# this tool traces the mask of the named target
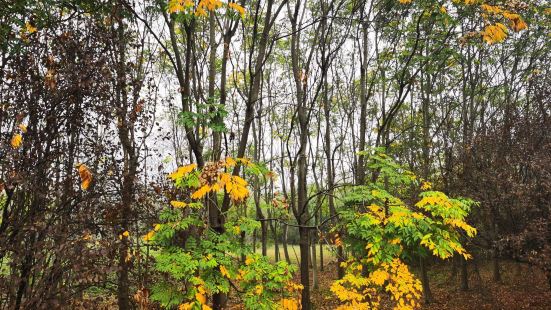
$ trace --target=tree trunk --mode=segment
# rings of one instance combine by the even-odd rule
[[[312,246],[311,254],[312,266],[313,276],[313,280],[312,284],[313,286],[313,290],[317,290],[319,289],[318,276],[318,270],[316,252],[316,248],[315,235],[312,231],[311,234],[311,248]]]
[[[455,282],[457,279],[457,274],[459,261],[459,257],[458,255],[454,255],[452,258],[452,267],[450,273],[450,282],[455,283]]]
[[[300,249],[300,259],[301,257],[300,266],[300,275],[301,283],[303,287],[301,299],[302,309],[305,310],[310,310],[310,293],[309,270],[309,229],[304,227],[299,227],[299,233],[300,239],[299,243]]]
[[[279,262],[280,258],[279,247],[279,242],[277,234],[277,225],[274,225],[274,231],[273,229],[274,239],[274,251],[275,261],[276,263]]]
[[[420,265],[421,279],[423,291],[423,295],[424,301],[427,304],[431,303],[433,300],[432,292],[431,292],[429,284],[427,268],[426,263],[426,259],[422,257],[421,257],[419,261]]]
[[[322,239],[318,237],[319,242],[320,246],[320,271],[323,272],[323,241]],[[322,208],[320,208],[319,215],[320,222],[323,217],[322,216]]]
[[[283,225],[283,247],[285,259],[288,264],[291,264],[291,262],[288,249],[288,226],[284,224]]]
[[[469,289],[468,278],[468,271],[467,260],[462,257],[461,258],[460,280],[460,288],[462,291],[466,291]]]

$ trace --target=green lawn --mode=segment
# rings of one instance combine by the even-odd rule
[[[300,253],[299,245],[293,244],[294,245],[289,244],[288,247],[289,256],[292,263],[297,264]],[[334,248],[326,245],[323,246],[324,260],[324,265],[334,260],[335,255]],[[275,246],[273,244],[268,245],[267,252],[267,256],[271,259],[269,260],[275,261]],[[283,246],[279,245],[280,260],[284,260],[285,259],[284,255]],[[319,244],[316,247],[316,256],[319,264]],[[261,248],[259,243],[257,246],[256,253],[261,253]]]

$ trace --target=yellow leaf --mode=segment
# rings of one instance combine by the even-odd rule
[[[201,304],[202,304],[202,305],[206,303],[206,297],[202,294],[198,292],[195,295],[196,300]]]
[[[511,27],[514,31],[518,32],[522,30],[527,29],[527,25],[521,17],[517,14],[506,12],[504,12],[503,15],[506,18],[510,20]]]
[[[27,131],[27,129],[26,125],[22,124],[19,124],[18,126],[20,130],[24,133],[28,132]]]
[[[236,236],[237,235],[241,233],[241,229],[240,226],[233,226],[233,232]]]
[[[154,236],[155,235],[155,231],[153,230],[149,232],[143,237],[144,242],[145,240],[146,242],[151,240]]]
[[[175,208],[185,208],[188,204],[184,202],[174,200],[169,203]]]
[[[237,163],[233,158],[229,157],[228,156],[225,160],[225,166],[229,168],[230,167],[234,167]]]
[[[257,285],[255,288],[254,294],[255,293],[257,295],[261,295],[263,291],[263,286],[261,285]]]
[[[202,285],[199,285],[197,288],[197,289],[199,293],[204,295],[206,292],[206,291]]]
[[[33,33],[37,31],[37,28],[33,26],[33,25],[28,22],[25,23],[25,28],[27,32],[32,34]]]
[[[230,275],[228,271],[225,267],[226,266],[220,265],[219,268],[221,273],[223,277],[225,277],[229,279],[230,277]]]
[[[181,0],[170,0],[168,4],[168,13],[177,13],[184,10],[183,1]]]
[[[281,309],[286,310],[296,310],[300,309],[300,300],[294,299],[285,298],[281,300]]]
[[[175,171],[168,176],[173,180],[181,179],[183,177],[192,171],[197,167],[197,164],[193,163],[185,166],[180,167]]]
[[[183,304],[180,304],[178,308],[178,310],[191,310],[193,308],[193,304],[191,303],[187,303]]]
[[[77,165],[79,173],[81,180],[81,186],[83,190],[87,190],[88,189],[93,178],[91,173],[88,168],[85,164],[81,164]]]
[[[424,190],[428,190],[432,188],[432,183],[427,181],[424,181],[421,186],[421,189]]]
[[[234,2],[232,2],[228,4],[228,6],[238,13],[239,13],[242,18],[245,14],[245,9],[240,5]]]
[[[191,195],[191,198],[194,199],[200,199],[204,197],[211,189],[211,187],[207,184],[205,184]]]
[[[195,10],[195,15],[199,17],[206,17],[207,15],[207,11],[202,8],[197,8],[196,12]]]
[[[503,42],[507,36],[507,29],[504,25],[500,23],[495,23],[497,24],[486,26],[482,32],[481,33],[483,38],[487,43],[491,45],[491,44]]]
[[[22,143],[22,136],[19,134],[14,134],[10,142],[13,149],[16,149],[20,147]]]
[[[489,13],[495,14],[499,14],[503,12],[503,10],[497,6],[494,6],[486,4],[483,4],[479,6],[485,11]]]

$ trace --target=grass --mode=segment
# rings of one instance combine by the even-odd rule
[[[288,249],[289,257],[292,264],[298,264],[300,256],[300,250],[299,245],[295,244],[289,244]],[[334,248],[329,246],[324,245],[323,247],[324,265],[335,259]],[[275,261],[275,246],[271,243],[267,248],[267,257],[269,257],[271,261]],[[280,259],[283,260],[285,259],[284,254],[283,245],[280,244],[279,247]],[[319,244],[316,247],[316,257],[319,265]],[[257,244],[256,253],[261,253],[261,248],[260,244]]]

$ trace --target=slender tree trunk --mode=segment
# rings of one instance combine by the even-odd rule
[[[360,117],[359,121],[360,125],[359,140],[359,151],[365,151],[366,145],[367,115],[367,102],[368,96],[367,91],[368,51],[367,47],[368,41],[368,22],[366,21],[362,23],[362,46],[361,51],[362,51],[360,75]],[[358,155],[356,171],[356,185],[363,185],[365,181],[365,155]]]
[[[315,235],[312,230],[311,235],[311,248],[312,246],[311,255],[312,264],[313,280],[312,284],[313,286],[313,290],[317,290],[319,289],[318,276],[318,270],[316,252],[316,248]]]
[[[310,300],[310,293],[309,270],[309,229],[304,227],[299,227],[299,233],[300,239],[299,243],[300,249],[300,275],[301,283],[303,287],[301,299],[302,309],[307,310],[311,309]]]
[[[419,261],[420,265],[421,279],[423,290],[423,294],[424,302],[428,304],[432,302],[432,295],[429,284],[427,268],[426,263],[426,259],[422,257],[421,257]]]
[[[324,270],[324,264],[323,241],[322,239],[318,237],[319,243],[319,254],[320,260],[319,264],[320,270],[322,273]],[[319,220],[320,222],[323,217],[322,216],[322,208],[320,208],[319,211]]]
[[[280,258],[279,247],[279,242],[277,232],[277,225],[274,225],[273,235],[274,239],[274,243],[275,261],[278,262],[279,262]]]
[[[129,237],[122,235],[130,230],[130,226],[129,219],[131,215],[138,161],[133,142],[133,125],[127,114],[130,108],[127,90],[126,75],[126,43],[121,7],[118,8],[119,19],[118,32],[119,54],[116,85],[117,89],[117,101],[119,116],[118,134],[122,148],[123,154],[123,174],[121,196],[121,207],[120,211],[121,227],[119,233],[121,237],[121,242],[119,250],[118,291],[118,303],[119,309],[130,309],[129,274],[129,247],[130,249]]]
[[[285,259],[288,264],[291,264],[291,262],[288,249],[288,226],[284,224],[283,225],[283,247]]]
[[[452,267],[450,273],[450,282],[455,283],[456,279],[457,281],[457,276],[459,261],[459,257],[458,255],[454,255],[452,258]]]
[[[462,257],[461,257],[460,280],[460,288],[462,291],[466,291],[469,289],[468,278],[468,262]]]

